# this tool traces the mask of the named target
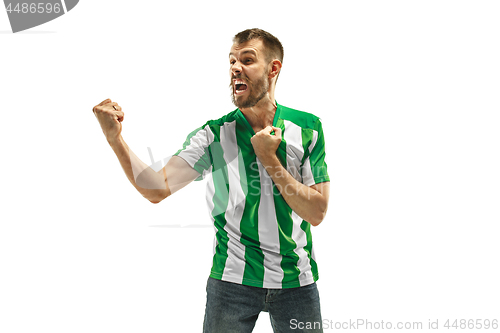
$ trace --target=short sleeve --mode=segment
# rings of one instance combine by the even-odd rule
[[[208,124],[206,124],[191,132],[187,137],[182,148],[175,153],[174,156],[178,156],[184,159],[191,167],[201,174],[196,180],[201,180],[211,171],[211,165],[210,146],[214,140],[214,136]]]
[[[330,181],[327,169],[325,147],[325,143],[321,120],[318,118],[314,125],[311,142],[308,148],[308,153],[309,153],[302,166],[302,174],[303,184],[307,186]]]

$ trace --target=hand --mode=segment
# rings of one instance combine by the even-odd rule
[[[262,130],[258,132],[251,138],[251,142],[255,152],[260,161],[263,162],[275,157],[276,157],[276,151],[282,139],[280,134],[282,133],[281,129],[273,126],[268,126]],[[271,133],[274,129],[274,135],[271,135]]]
[[[116,102],[112,102],[109,98],[94,107],[93,111],[98,120],[100,124],[104,134],[109,142],[119,137],[122,129],[121,123],[124,118],[124,112],[122,112],[122,108]]]

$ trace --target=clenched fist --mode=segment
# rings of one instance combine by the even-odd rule
[[[258,132],[251,138],[251,142],[255,152],[260,161],[264,162],[270,158],[276,157],[276,152],[282,139],[281,134],[282,132],[280,128],[272,126],[268,126],[262,130]],[[274,130],[274,135],[270,134]]]
[[[122,129],[121,123],[124,118],[124,112],[122,112],[122,108],[116,102],[112,102],[109,98],[94,107],[93,110],[94,113],[99,122],[105,136],[109,143],[110,142],[119,137]]]

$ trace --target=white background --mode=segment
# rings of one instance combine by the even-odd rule
[[[6,12],[0,9],[1,212],[0,235],[0,332],[100,332],[201,332],[204,311],[206,281],[211,265],[213,235],[204,198],[205,183],[197,181],[157,206],[146,201],[128,182],[91,111],[93,106],[107,98],[119,102],[125,112],[123,136],[133,151],[149,165],[148,146],[158,161],[179,149],[188,133],[210,119],[216,119],[234,109],[229,97],[228,58],[232,35],[247,28],[259,27],[276,35],[285,47],[285,58],[275,97],[280,104],[316,114],[323,119],[331,184],[330,206],[326,219],[313,232],[320,273],[319,287],[323,318],[336,322],[363,319],[375,322],[421,321],[426,329],[429,320],[438,320],[441,329],[446,319],[500,319],[499,287],[500,159],[499,103],[500,73],[500,4],[496,1],[183,1],[109,1],[84,0],[64,16],[24,32],[12,34]],[[271,332],[268,315],[262,313],[254,332]]]

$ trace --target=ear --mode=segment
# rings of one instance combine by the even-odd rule
[[[271,66],[269,74],[269,78],[273,78],[277,76],[280,72],[282,65],[281,63],[277,58],[270,63]]]

